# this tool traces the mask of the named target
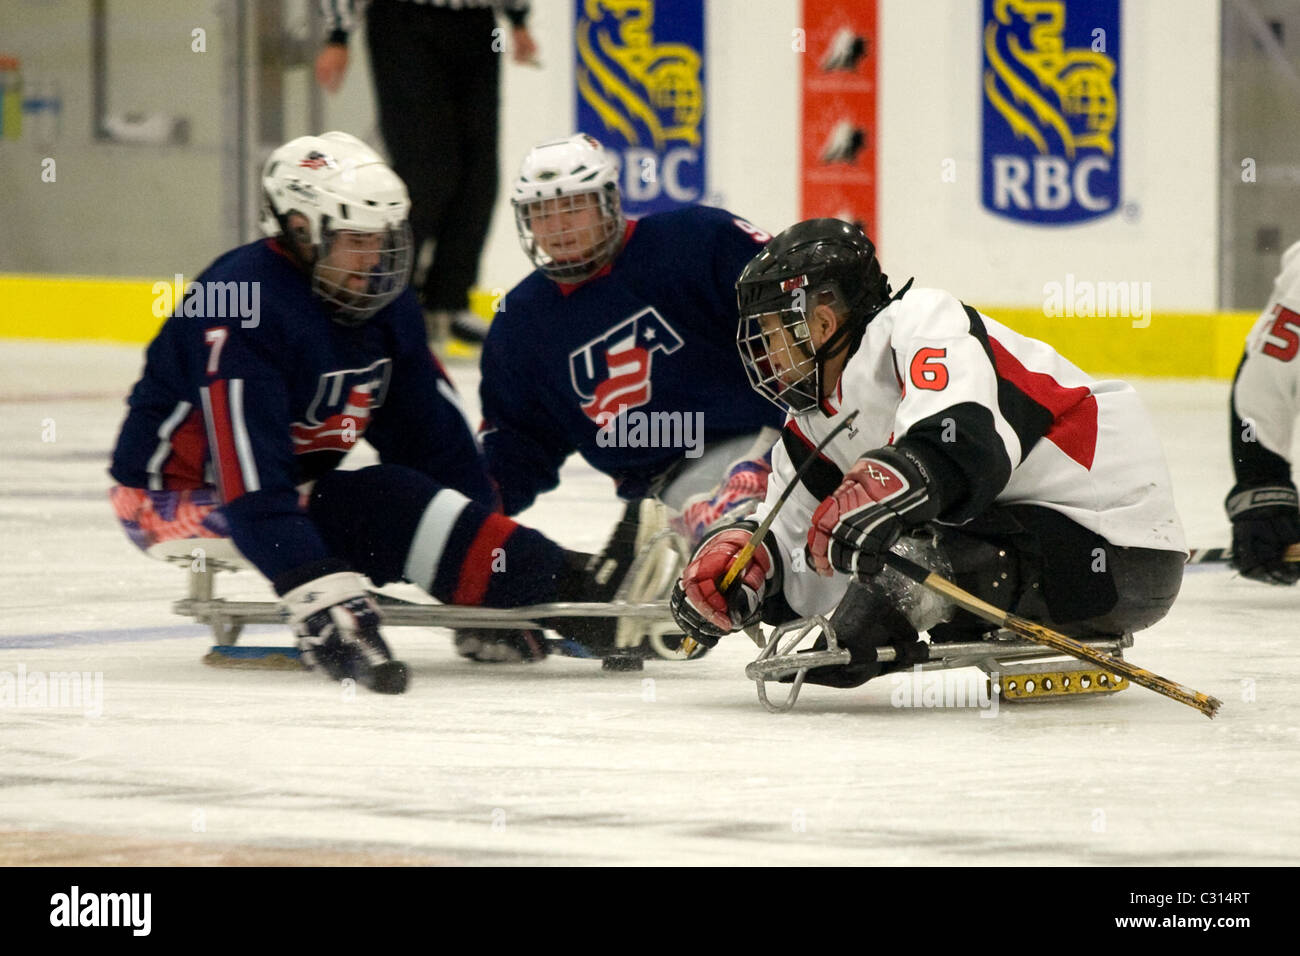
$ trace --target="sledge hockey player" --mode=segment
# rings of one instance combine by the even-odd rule
[[[781,415],[752,391],[736,354],[734,284],[744,266],[771,236],[725,210],[699,205],[627,221],[622,211],[616,162],[594,138],[581,134],[537,146],[526,157],[511,192],[521,244],[537,269],[506,294],[504,310],[493,320],[482,356],[483,447],[506,513],[517,514],[558,483],[561,464],[574,451],[615,481],[618,496],[629,500],[653,493],[681,515],[675,524],[692,538],[719,520],[752,510],[762,498]]]
[[[1300,408],[1297,354],[1300,350],[1300,242],[1285,250],[1269,303],[1251,330],[1231,390],[1230,438],[1235,484],[1224,503],[1232,525],[1232,566],[1248,579],[1289,586],[1300,579],[1300,563],[1285,561],[1286,548],[1300,541],[1300,511],[1297,506],[1297,491],[1291,475],[1290,455],[1294,423]]]
[[[269,238],[232,249],[202,272],[151,344],[112,458],[112,503],[130,538],[143,549],[174,538],[225,537],[272,583],[307,661],[337,679],[352,678],[381,693],[402,693],[408,676],[379,633],[380,614],[361,575],[379,585],[405,578],[445,603],[507,607],[543,602],[608,600],[627,573],[640,534],[638,509],[631,507],[600,559],[570,551],[501,514],[476,443],[448,379],[427,348],[421,310],[406,285],[411,248],[406,187],[371,148],[346,133],[297,138],[273,152],[263,168],[263,229]],[[617,625],[612,619],[568,619],[552,623],[565,636],[594,647],[611,642]],[[350,472],[336,467],[363,434],[378,452],[382,463]],[[242,315],[222,306],[241,286],[258,307]]]
[[[830,620],[852,662],[809,670],[807,681],[846,688],[926,658],[919,631],[928,630],[932,641],[979,640],[994,626],[950,606],[936,608],[929,595],[882,565],[882,553],[894,548],[990,603],[1078,637],[1117,635],[1147,627],[1165,615],[1179,591],[1186,554],[1159,442],[1134,390],[1120,381],[1093,381],[1045,344],[1020,335],[940,290],[904,287],[894,295],[869,239],[857,227],[830,218],[801,222],[777,236],[745,269],[737,285],[742,324],[738,345],[755,389],[792,413],[776,449],[767,501],[749,521],[714,532],[700,544],[671,596],[677,623],[706,644],[761,620],[774,624],[833,610]],[[856,410],[859,417],[815,458],[732,590],[720,594],[718,583],[780,493],[842,417]],[[876,647],[893,646],[896,662],[877,664]]]
[[[735,279],[769,235],[725,210],[699,205],[628,221],[622,211],[617,162],[593,137],[581,134],[539,145],[526,156],[511,191],[520,241],[537,269],[512,289],[491,325],[481,358],[482,441],[490,472],[508,514],[517,514],[558,483],[561,464],[574,452],[614,480],[620,498],[655,496],[675,512],[671,525],[693,545],[709,527],[750,513],[762,501],[782,415],[751,390],[735,351]]]

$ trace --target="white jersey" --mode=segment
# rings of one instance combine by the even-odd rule
[[[785,569],[784,597],[797,614],[827,613],[838,602],[848,581],[844,575],[822,579],[802,556],[814,509],[841,483],[843,473],[867,452],[906,441],[926,462],[941,461],[931,479],[966,491],[961,499],[949,502],[938,523],[960,525],[987,511],[992,504],[1031,504],[1053,509],[1118,546],[1186,552],[1159,439],[1134,389],[1122,381],[1094,381],[1044,343],[1018,334],[938,289],[912,289],[870,320],[859,348],[846,363],[835,398],[824,401],[819,409],[791,417],[775,450],[767,498],[755,517],[762,520],[817,444],[852,410],[859,413],[855,422],[823,450],[821,460],[810,467],[772,525]]]
[[[1300,346],[1300,242],[1283,252],[1281,273],[1276,277],[1271,298],[1248,335],[1245,350],[1232,390],[1233,415],[1231,440],[1236,481],[1245,485],[1289,480],[1292,438],[1295,419],[1300,411],[1300,364],[1296,359]]]

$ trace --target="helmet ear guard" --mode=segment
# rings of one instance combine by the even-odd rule
[[[844,341],[842,333],[846,327],[833,288],[828,287],[783,298],[782,302],[769,304],[766,311],[741,317],[741,326],[738,338],[743,362],[753,388],[788,411],[799,413],[816,408],[822,399],[823,362],[828,358],[827,347],[832,341]],[[811,329],[816,308],[822,305],[831,306],[841,320],[835,332],[819,347],[815,346]]]

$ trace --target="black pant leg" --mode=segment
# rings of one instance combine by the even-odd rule
[[[415,3],[375,0],[367,10],[367,36],[380,128],[394,171],[405,181],[411,200],[411,226],[416,255],[426,241],[436,242],[453,199],[461,167],[459,136],[455,135],[456,106],[452,79],[459,66],[446,55],[451,41],[439,14],[452,14]]]
[[[499,93],[501,53],[494,50],[496,19],[490,10],[466,10],[458,11],[439,11],[447,25],[444,34],[446,58],[457,65],[449,81],[453,113],[446,126],[446,135],[455,141],[457,163],[446,186],[449,194],[447,210],[438,227],[436,253],[424,286],[425,301],[431,308],[455,310],[467,308],[469,290],[477,278],[480,259],[490,225],[498,188]]]
[[[1029,505],[997,506],[967,525],[940,530],[941,548],[952,564],[955,584],[997,607],[1047,625],[1075,637],[1114,635],[1146,628],[1165,616],[1181,588],[1184,558],[1178,552],[1117,546],[1052,509]],[[965,640],[992,629],[992,625],[962,610],[950,622],[930,631],[940,640]]]

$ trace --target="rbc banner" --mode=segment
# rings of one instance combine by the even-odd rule
[[[796,34],[795,52],[801,55],[801,143],[801,218],[831,217],[857,223],[876,241],[876,111],[877,13],[875,0],[803,0],[802,32]]]
[[[576,3],[575,45],[578,130],[591,134],[622,160],[621,184],[624,208],[630,215],[641,215],[702,201],[705,194],[704,61],[704,16],[702,0],[582,0]]]
[[[982,203],[991,213],[1015,220],[1048,225],[1082,222],[1114,212],[1119,205],[1120,167],[1120,0],[983,0],[981,97],[983,101]]]

